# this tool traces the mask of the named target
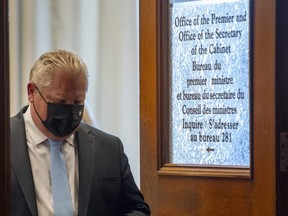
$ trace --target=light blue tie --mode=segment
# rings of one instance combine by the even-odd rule
[[[50,139],[48,139],[48,140],[50,144],[50,157],[51,165],[50,169],[51,169],[50,173],[52,185],[53,200],[54,206],[54,216],[72,216],[74,215],[73,210],[72,200],[70,190],[67,174],[66,164],[64,156],[61,150],[61,146],[62,142],[61,141],[57,141]]]

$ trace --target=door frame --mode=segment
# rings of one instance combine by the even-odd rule
[[[8,216],[10,215],[10,152],[10,147],[9,143],[10,139],[10,127],[9,120],[10,115],[9,108],[10,110],[9,102],[10,98],[9,91],[9,36],[8,32],[9,28],[8,15],[8,0],[1,0],[0,23],[0,60],[0,111],[0,136],[2,141],[0,155],[0,192],[1,190],[0,203],[1,215]]]

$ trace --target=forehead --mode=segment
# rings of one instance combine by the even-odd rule
[[[42,89],[45,91],[47,95],[47,96],[54,97],[59,97],[64,98],[62,97],[67,97],[72,98],[70,97],[76,98],[81,97],[85,97],[87,82],[86,78],[84,74],[74,74],[62,72],[57,72],[52,73],[51,76],[52,79],[50,84]]]

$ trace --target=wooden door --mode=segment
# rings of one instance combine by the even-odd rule
[[[170,175],[160,175],[159,170],[159,164],[164,153],[162,148],[163,126],[160,122],[164,114],[161,108],[160,86],[161,70],[165,66],[161,65],[161,42],[159,38],[162,15],[165,10],[163,0],[140,0],[140,134],[141,148],[141,188],[148,203],[150,204],[153,216],[227,216],[269,216],[276,215],[276,173],[275,108],[275,13],[276,0],[255,0],[253,12],[254,16],[254,37],[253,41],[254,51],[252,56],[254,64],[253,69],[253,83],[252,138],[252,151],[251,178],[242,178],[238,176],[234,178],[220,177],[216,175],[190,176],[178,174]]]

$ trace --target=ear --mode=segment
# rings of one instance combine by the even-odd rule
[[[34,102],[35,91],[37,91],[36,88],[35,84],[31,82],[30,81],[27,85],[28,100],[30,103]]]

